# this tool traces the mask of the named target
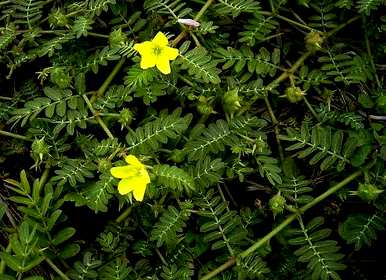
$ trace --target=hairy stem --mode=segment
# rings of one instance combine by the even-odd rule
[[[223,271],[233,266],[236,262],[236,257],[231,257],[229,260],[222,265],[217,268],[206,275],[203,277],[199,279],[201,280],[207,280],[212,278]]]
[[[372,54],[370,45],[368,35],[366,28],[364,28],[365,32],[364,31],[366,47],[368,55],[370,58],[370,63],[374,73],[374,75],[378,88],[380,88],[382,87],[379,79],[377,74],[377,70],[375,66],[374,61]],[[363,19],[363,25],[366,25],[366,21],[364,16]]]
[[[291,24],[295,25],[302,28],[306,29],[310,31],[316,31],[317,33],[317,30],[302,23],[295,21],[284,16],[278,15],[280,14],[275,14],[274,12],[262,11],[257,12],[263,15],[269,16],[276,17]]]
[[[46,258],[45,260],[48,265],[59,275],[61,279],[68,280],[72,280],[64,274],[49,258]]]
[[[0,135],[3,135],[9,137],[26,141],[34,141],[25,136],[9,132],[1,130],[0,131]]]
[[[361,16],[358,16],[354,17],[350,19],[346,22],[338,26],[334,29],[329,32],[328,32],[326,37],[329,37],[333,35],[339,31],[343,28],[355,21],[361,18]]]
[[[94,109],[89,99],[86,95],[82,95],[82,96],[86,103],[88,107],[91,112],[95,117],[95,118],[99,124],[106,134],[110,139],[114,139],[114,137],[113,135],[107,126],[102,119],[97,113]]]
[[[120,60],[113,69],[102,85],[91,98],[91,103],[94,103],[97,97],[101,97],[104,93],[108,87],[119,71],[122,67],[127,58],[123,57]]]
[[[294,213],[289,216],[281,223],[270,232],[247,249],[238,255],[237,258],[244,258],[265,244],[278,233],[285,228],[301,214],[319,203],[329,196],[337,191],[355,179],[362,174],[363,170],[362,169],[355,172],[334,186],[329,189],[325,192],[314,199],[310,202],[299,209],[299,213]],[[230,260],[225,263],[203,277],[202,276],[201,280],[207,280],[212,278],[220,273],[225,270],[233,266],[236,262],[236,260]]]
[[[281,162],[282,164],[284,160],[284,150],[283,150],[279,136],[280,132],[279,130],[278,123],[279,123],[275,115],[269,100],[267,94],[264,98],[265,103],[270,115],[272,122],[274,126],[274,129],[276,141],[278,145],[278,149]]]
[[[310,104],[305,96],[303,96],[303,99],[306,105],[312,114],[318,122],[320,122],[320,118],[318,114],[316,113],[311,104]]]
[[[0,275],[3,275],[6,267],[6,263],[5,263],[4,259],[1,259],[0,266]],[[11,251],[11,243],[9,242],[5,250],[5,252],[10,253]]]
[[[121,223],[123,221],[128,217],[131,212],[131,209],[133,208],[130,207],[128,208],[117,218],[116,218],[115,222],[117,223]]]
[[[87,36],[88,35],[96,37],[105,38],[109,38],[109,35],[101,34],[93,32],[87,32]]]

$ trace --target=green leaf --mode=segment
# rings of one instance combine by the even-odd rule
[[[1,259],[4,260],[7,265],[13,270],[17,272],[23,272],[24,270],[24,268],[22,264],[22,260],[19,258],[11,255],[5,252],[1,252],[0,255]]]
[[[28,180],[27,177],[25,170],[22,170],[20,173],[20,185],[22,188],[26,193],[26,194],[30,194],[31,190],[31,188]]]
[[[75,228],[69,227],[68,227],[61,230],[57,233],[54,236],[52,240],[52,244],[54,245],[58,245],[64,242],[70,238],[74,235],[76,231]]]
[[[77,244],[68,244],[62,248],[61,249],[59,255],[61,258],[65,259],[73,257],[78,254],[80,250],[80,246]]]

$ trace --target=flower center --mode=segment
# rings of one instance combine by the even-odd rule
[[[153,47],[153,53],[156,57],[157,56],[161,55],[162,49],[161,47],[156,45],[156,46]]]

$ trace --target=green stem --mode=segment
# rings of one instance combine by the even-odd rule
[[[276,126],[278,123],[277,118],[276,118],[270,103],[268,97],[269,96],[265,96],[264,99],[265,102],[273,124],[274,125]]]
[[[46,258],[45,260],[50,267],[62,278],[60,279],[68,280],[72,280],[64,274],[49,258]]]
[[[189,81],[188,79],[181,75],[179,75],[178,78],[185,82],[187,84],[192,87],[194,86],[193,82]]]
[[[329,32],[328,32],[326,37],[329,37],[333,35],[339,31],[343,28],[355,21],[361,18],[361,16],[357,16],[352,18],[351,19],[344,23],[340,25],[334,29]]]
[[[110,117],[119,118],[120,116],[120,114],[114,113],[99,113],[99,116],[104,117]]]
[[[280,83],[290,77],[303,63],[312,53],[311,51],[307,51],[301,56],[289,70],[284,72],[267,86],[266,89],[267,91],[271,91],[277,87],[278,87]],[[246,105],[239,111],[238,115],[241,115],[248,110],[252,105],[259,97],[259,95],[255,95],[255,96],[251,98],[250,102]]]
[[[191,33],[191,35],[197,47],[200,47],[201,45],[198,39],[194,33]]]
[[[265,11],[258,12],[263,15],[276,17],[282,20],[292,24],[308,30],[311,31],[318,32],[317,30],[304,24],[298,22],[283,16],[281,16],[281,15],[266,11]]]
[[[320,118],[318,114],[316,113],[311,104],[310,104],[305,96],[303,96],[303,99],[308,108],[317,121],[320,122]]]
[[[4,100],[11,101],[14,99],[10,97],[0,96],[0,100]]]
[[[294,213],[289,216],[281,223],[270,232],[236,257],[240,258],[244,258],[268,242],[272,238],[291,223],[294,220],[298,217],[299,213]],[[309,203],[300,208],[299,211],[300,214],[306,211],[319,203],[329,196],[337,191],[349,183],[362,174],[363,170],[362,169],[355,172],[334,186],[329,189],[325,192],[314,199]],[[202,278],[200,280],[207,280],[212,278],[223,271],[233,266],[237,262],[234,260],[230,260],[225,263],[214,270]]]
[[[236,257],[232,257],[226,262],[222,265],[217,268],[201,278],[199,279],[202,280],[207,280],[212,278],[223,271],[233,266],[236,262]]]
[[[34,141],[25,136],[9,132],[1,130],[0,131],[0,135],[3,135],[9,137],[26,141]]]
[[[106,134],[110,139],[114,139],[114,137],[110,130],[109,130],[107,126],[101,118],[94,109],[89,99],[86,95],[82,95],[82,96],[86,103],[88,107],[91,112],[95,117],[95,118],[101,127],[105,132]]]
[[[201,9],[197,14],[195,18],[193,19],[197,21],[203,16],[203,15],[205,12],[210,6],[214,1],[215,0],[207,0],[207,1]]]
[[[279,136],[280,132],[279,131],[278,123],[279,123],[275,115],[269,100],[267,94],[264,98],[265,103],[270,115],[274,128],[275,136],[278,147],[279,154],[281,162],[282,164],[284,161],[284,150],[283,150]]]
[[[336,192],[343,187],[361,175],[363,171],[368,168],[364,168],[362,169],[357,171],[353,173],[337,184],[329,189],[328,190],[317,197],[310,202],[299,209],[300,212],[303,213],[325,199],[329,196]]]
[[[374,75],[378,88],[380,88],[382,87],[380,81],[378,77],[377,72],[374,61],[372,54],[370,45],[368,35],[366,28],[365,29],[365,39],[367,51],[370,58],[370,63],[374,73]],[[363,17],[363,23],[365,26],[366,22],[366,19],[367,18]]]
[[[5,263],[4,259],[1,259],[0,266],[0,275],[3,275],[6,267],[6,263]],[[6,248],[5,252],[10,253],[11,251],[11,243],[9,242]]]
[[[128,208],[117,218],[116,218],[115,222],[118,223],[120,223],[128,217],[131,212],[131,209],[133,208],[130,207]]]
[[[126,60],[125,56],[124,58],[123,56],[118,63],[116,65],[112,71],[106,79],[102,85],[91,98],[91,104],[95,102],[96,98],[102,96],[107,89],[110,84],[117,74],[122,67]]]
[[[87,32],[87,36],[88,35],[96,37],[105,38],[109,38],[109,35],[107,35],[91,32]]]

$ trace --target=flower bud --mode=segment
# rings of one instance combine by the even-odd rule
[[[109,173],[109,171],[112,167],[111,161],[107,159],[101,159],[100,161],[99,159],[98,166],[98,171],[102,173]]]
[[[202,115],[209,115],[213,113],[213,108],[208,102],[207,98],[203,96],[200,96],[198,100],[197,108],[198,112]]]
[[[50,78],[51,82],[55,84],[60,88],[62,89],[67,88],[71,86],[71,81],[72,79],[70,75],[68,70],[65,69],[67,68],[61,67],[54,67],[50,73]]]
[[[109,39],[110,47],[113,48],[119,47],[127,41],[127,37],[125,33],[123,33],[121,29],[119,29],[112,31],[109,35]]]
[[[178,19],[177,22],[181,24],[185,24],[184,25],[196,28],[200,26],[200,23],[195,20],[191,19]]]
[[[288,100],[292,103],[296,103],[302,100],[304,95],[304,91],[300,90],[302,89],[298,87],[289,87],[285,90],[285,94]]]
[[[281,196],[280,192],[279,192],[269,200],[269,206],[275,217],[278,214],[284,213],[283,212],[286,205],[286,201],[284,197],[282,196]]]
[[[380,190],[375,186],[371,184],[365,183],[363,184],[359,184],[359,186],[356,192],[355,192],[362,200],[367,201],[372,201],[376,199],[379,195],[379,194],[383,192],[383,190]]]
[[[225,112],[231,114],[235,113],[241,107],[239,95],[238,97],[238,91],[237,89],[233,89],[233,90],[228,91],[224,94],[223,101],[223,107]]]
[[[183,150],[176,149],[175,148],[169,156],[169,159],[176,163],[180,163],[184,161],[185,157],[185,152],[184,154]]]
[[[68,27],[68,19],[66,15],[60,10],[59,9],[49,14],[48,19],[48,21],[50,25],[50,27],[54,28],[57,27],[64,27],[62,26]]]

